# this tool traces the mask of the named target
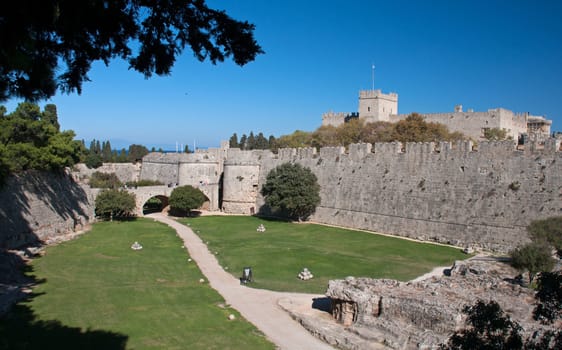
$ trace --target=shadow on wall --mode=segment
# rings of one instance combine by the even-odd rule
[[[86,224],[90,218],[91,204],[88,199],[88,195],[82,187],[74,182],[71,176],[63,172],[55,173],[29,171],[22,174],[9,177],[0,191],[0,249],[10,249],[39,244],[47,238],[73,231]]]

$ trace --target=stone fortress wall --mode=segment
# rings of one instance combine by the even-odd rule
[[[270,170],[285,162],[298,163],[310,168],[317,175],[321,190],[321,202],[311,220],[316,222],[386,233],[423,240],[501,251],[506,251],[527,240],[525,228],[533,220],[562,214],[562,153],[558,151],[560,145],[551,139],[543,150],[517,151],[513,142],[481,142],[475,150],[471,141],[453,145],[449,143],[391,143],[350,145],[348,153],[343,147],[330,147],[319,149],[280,149],[278,156],[269,152],[230,150],[224,168],[224,193],[222,208],[227,213],[250,214],[252,210],[259,211],[265,202],[259,192]]]
[[[499,142],[481,142],[476,146],[470,142],[452,143],[399,143],[353,144],[347,149],[340,147],[293,149],[280,149],[277,155],[267,151],[244,151],[223,147],[191,154],[167,154],[151,153],[144,158],[140,172],[137,166],[119,167],[120,177],[159,180],[167,185],[140,187],[136,190],[139,207],[152,196],[168,196],[176,185],[191,185],[199,188],[209,197],[209,209],[239,214],[267,213],[260,191],[270,170],[284,162],[297,163],[310,168],[317,176],[321,189],[321,202],[310,220],[320,223],[374,231],[428,241],[440,242],[504,252],[527,240],[525,228],[532,220],[562,215],[562,154],[559,140],[549,139],[541,149],[528,144],[525,151],[517,150],[513,141]],[[78,229],[92,219],[95,193],[68,174],[58,177],[31,173],[23,177],[13,177],[0,194],[0,241],[3,247],[14,247],[35,239],[47,239],[51,236]],[[116,170],[110,166],[105,166],[106,171]]]
[[[221,149],[211,149],[190,154],[188,153],[151,153],[143,158],[142,167],[140,175],[140,179],[157,180],[170,186],[179,186],[190,185],[199,188],[206,195],[209,200],[209,210],[219,210],[219,190],[223,169],[224,155],[226,151],[224,143]]]
[[[96,191],[90,190],[89,186],[78,183],[69,172],[57,174],[35,171],[29,171],[22,174],[10,176],[0,190],[0,249],[14,249],[24,246],[52,240],[65,234],[82,230],[94,217],[94,200]]]

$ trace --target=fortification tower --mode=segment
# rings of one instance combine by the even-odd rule
[[[390,114],[398,114],[398,95],[395,93],[384,94],[379,90],[363,90],[359,92],[359,118],[365,120],[365,122],[386,121],[390,121]]]

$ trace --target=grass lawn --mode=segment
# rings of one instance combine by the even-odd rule
[[[222,297],[206,283],[200,283],[199,279],[204,277],[195,264],[187,261],[188,255],[175,231],[164,225],[148,219],[141,219],[130,222],[96,223],[91,231],[74,240],[48,249],[46,255],[33,261],[31,274],[39,281],[43,280],[34,290],[35,296],[26,302],[19,303],[12,313],[0,321],[0,348],[13,349],[171,349],[271,349],[275,348],[254,326],[244,320],[236,311],[224,306]],[[130,247],[135,240],[145,247],[139,251],[133,251]],[[232,313],[236,315],[236,320],[230,322],[227,316]]]
[[[451,265],[455,260],[465,260],[468,256],[455,248],[416,242],[364,232],[311,224],[301,224],[267,220],[253,217],[229,216],[201,217],[181,219],[183,223],[188,224],[207,244],[211,252],[215,253],[220,264],[226,268],[236,277],[241,277],[243,266],[251,266],[255,281],[251,286],[270,290],[316,293],[324,293],[330,279],[341,279],[348,276],[397,279],[403,281],[407,281],[430,271],[435,267]],[[306,266],[314,276],[312,280],[304,281],[298,280],[297,275]],[[266,227],[266,232],[262,233],[255,231],[260,223]]]

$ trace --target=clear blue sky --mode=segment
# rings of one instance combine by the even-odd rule
[[[358,109],[358,91],[371,88],[371,65],[375,63],[375,88],[399,94],[399,113],[452,111],[456,103],[479,112],[498,107],[545,116],[553,121],[553,130],[562,131],[562,1],[554,0],[438,0],[426,1],[324,0],[207,0],[209,7],[226,10],[234,18],[246,20],[256,25],[256,38],[266,53],[244,67],[227,62],[214,66],[208,62],[198,63],[187,50],[180,58],[170,76],[145,79],[139,73],[128,71],[126,63],[116,60],[108,67],[96,63],[90,73],[91,82],[84,85],[82,95],[58,95],[48,102],[56,104],[62,129],[73,129],[79,139],[110,140],[115,148],[135,143],[172,149],[176,142],[204,147],[216,147],[235,132],[240,136],[251,131],[278,136],[298,130],[313,131],[320,125],[322,112],[352,112]],[[12,111],[17,101],[11,101],[5,105]]]

